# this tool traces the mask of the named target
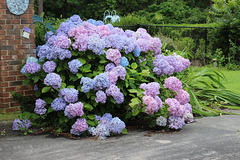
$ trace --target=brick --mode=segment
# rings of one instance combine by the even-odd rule
[[[4,102],[3,103],[7,102],[11,102],[12,100],[12,98],[2,98],[1,100],[0,98],[0,102]]]
[[[2,77],[3,81],[14,81],[16,80],[16,77]],[[10,82],[10,83],[11,83],[12,82]]]
[[[24,86],[20,86],[19,89],[20,90],[32,90],[32,88],[28,85],[22,85]]]
[[[2,45],[0,49],[3,50],[14,50],[14,46],[12,45]]]
[[[1,104],[0,107],[1,108],[9,108],[10,106],[10,104],[6,103],[5,104]]]
[[[20,45],[16,45],[16,49],[29,49],[30,48],[30,44],[24,44]]]
[[[0,11],[0,15],[5,15],[6,13],[6,9],[1,9]]]
[[[6,24],[6,20],[0,20],[0,25],[5,25]]]
[[[9,108],[5,109],[5,111],[6,113],[15,112],[17,111],[17,108],[15,107],[13,108]]]
[[[9,74],[9,72],[7,71],[2,71],[1,74],[1,76],[8,76]]]
[[[5,30],[0,30],[0,35],[6,35],[7,31]]]
[[[11,30],[7,30],[7,34],[20,34],[20,30],[13,29]]]
[[[26,77],[22,75],[23,76],[17,76],[17,77],[18,82],[20,80],[25,80],[26,78]]]
[[[8,54],[8,51],[6,50],[1,50],[1,54],[3,56]],[[0,48],[1,49],[1,45]]]
[[[6,40],[4,40],[4,38],[5,36],[0,35],[0,43],[1,45],[6,45]],[[0,48],[1,49],[1,48]],[[1,50],[0,50],[1,51]]]
[[[33,20],[29,19],[21,19],[21,24],[30,24],[34,21]]]
[[[9,97],[9,93],[5,92],[7,93],[0,93],[0,97]]]
[[[7,64],[12,65],[21,65],[22,64],[22,60],[16,60],[12,61],[8,61],[10,62]]]
[[[16,87],[7,87],[9,88],[4,88],[4,91],[7,92],[16,91]]]
[[[23,95],[28,96],[34,95],[34,91],[32,90],[28,90],[30,91],[24,91],[25,94]]]
[[[17,102],[12,102],[11,104],[10,102],[10,107],[16,107],[18,111],[18,109],[17,107],[18,107],[21,105]]]
[[[20,24],[20,20],[16,19],[11,19],[13,20],[6,20],[6,24]]]
[[[15,39],[15,35],[9,35],[5,36],[6,41],[7,40],[10,40]],[[8,43],[8,45],[9,45],[9,44]]]
[[[12,81],[14,82],[9,82],[9,86],[13,86],[22,85],[22,81]]]
[[[7,82],[2,82],[1,84],[0,82],[0,86],[3,87],[8,87],[9,85],[9,83]],[[1,105],[0,104],[0,106],[1,106]]]

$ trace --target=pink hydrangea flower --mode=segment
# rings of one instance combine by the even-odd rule
[[[170,77],[166,79],[165,78],[165,82],[164,87],[169,89],[173,91],[173,92],[177,92],[178,90],[182,89],[182,84],[180,80],[178,78],[174,77]]]
[[[160,90],[160,86],[159,83],[155,82],[152,82],[147,84],[143,83],[140,85],[140,88],[146,90],[142,93],[145,95],[146,95],[150,96],[155,97],[160,93],[159,88]]]
[[[144,104],[147,105],[145,111],[147,114],[153,114],[153,113],[158,111],[159,109],[159,105],[157,101],[151,96],[144,96],[143,99]]]
[[[176,94],[175,99],[179,101],[181,105],[183,105],[187,104],[190,100],[190,96],[188,92],[183,90],[184,89],[181,89],[177,91],[177,96]]]
[[[121,60],[121,54],[119,50],[115,49],[108,49],[106,52],[106,58],[111,61],[115,63],[117,65],[119,65]]]
[[[71,40],[67,37],[62,35],[58,37],[54,44],[59,47],[65,49],[69,48],[70,44],[71,46]]]

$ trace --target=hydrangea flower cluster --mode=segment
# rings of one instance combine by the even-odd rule
[[[125,57],[121,57],[120,65],[124,67],[127,67],[129,64],[129,62],[127,58]]]
[[[122,131],[126,126],[124,122],[122,121],[117,117],[112,118],[112,115],[109,113],[107,113],[102,116],[103,117],[97,116],[96,115],[96,120],[98,120],[99,121],[97,127],[92,131],[92,135],[97,136],[100,140],[105,139],[108,135],[109,137],[111,132],[116,134],[120,134]]]
[[[69,62],[68,63],[69,68],[71,73],[76,74],[78,71],[79,67],[83,66],[82,65],[82,64],[78,59],[74,59]]]
[[[78,116],[80,117],[84,114],[83,109],[83,104],[80,102],[76,102],[78,103],[71,103],[68,105],[66,107],[64,112],[65,116],[66,116],[70,119],[75,117]]]
[[[41,65],[37,63],[33,62],[30,62],[26,64],[25,65],[24,67],[25,73],[31,73],[32,74],[37,72],[40,71],[41,67]]]
[[[164,80],[165,82],[164,86],[167,90],[167,88],[173,91],[173,92],[177,92],[178,90],[182,89],[182,84],[180,80],[175,77],[170,77]]]
[[[107,75],[103,73],[101,73],[95,77],[94,76],[95,83],[96,81],[95,85],[95,89],[97,90],[101,90],[106,88],[109,87],[110,81],[109,83],[109,79]]]
[[[187,104],[190,100],[190,96],[188,92],[183,90],[184,89],[181,89],[177,91],[177,95],[175,97],[176,101],[177,99],[181,105],[183,105]]]
[[[74,134],[80,136],[78,135],[82,134],[82,132],[86,131],[88,128],[88,124],[86,123],[86,119],[82,118],[78,118],[76,122],[72,125],[72,129],[70,131],[71,134]]]
[[[29,62],[38,63],[38,59],[34,57],[28,57],[26,61],[26,64],[24,65],[23,68],[21,69],[21,71],[20,71],[22,74],[26,74],[27,72],[25,71],[25,66],[26,66],[26,64],[28,64]],[[35,67],[36,68],[36,67]],[[36,70],[36,69],[35,70]]]
[[[65,49],[69,48],[71,44],[71,40],[67,37],[62,35],[60,35],[57,39],[54,44],[59,47]]]
[[[58,74],[54,73],[48,73],[45,78],[44,80],[44,84],[48,86],[51,86],[55,89],[57,89],[61,87],[62,78],[61,80],[61,78]]]
[[[120,89],[114,84],[110,84],[110,85],[106,90],[105,92],[107,96],[112,96],[117,104],[121,104],[124,100],[124,96],[123,93],[121,93]]]
[[[155,82],[153,82],[146,84],[147,83],[142,83],[140,86],[140,88],[146,90],[142,93],[144,94],[143,99],[144,104],[147,105],[145,111],[148,114],[153,114],[154,112],[158,112],[159,109],[162,108],[162,100],[157,96],[160,92],[159,91],[160,87],[159,83]]]
[[[63,110],[66,108],[66,101],[62,98],[58,98],[54,99],[54,100],[51,104],[51,106],[54,111],[58,111]]]
[[[46,61],[43,65],[43,69],[46,73],[50,73],[54,72],[55,68],[56,70],[57,64],[53,61]]]
[[[90,90],[95,88],[96,82],[97,81],[88,77],[82,77],[80,83],[81,84],[82,84],[81,90],[85,93],[89,92]]]
[[[159,54],[155,56],[155,61],[154,59],[153,63],[155,67],[154,66],[153,72],[155,72],[155,74],[162,76],[165,74],[170,76],[171,75],[175,72],[181,72],[186,69],[190,66],[190,61],[180,56],[181,55],[175,56],[173,55],[165,56],[161,54]]]
[[[120,54],[119,50],[115,49],[108,49],[105,54],[106,54],[106,58],[111,61],[115,63],[115,65],[119,65],[121,61],[121,52]]]
[[[106,94],[102,91],[98,90],[100,91],[97,91],[95,100],[98,104],[99,102],[102,103],[106,103]]]
[[[68,103],[76,103],[74,102],[78,101],[78,90],[74,89],[75,88],[71,88],[67,89],[69,88],[63,88],[65,89],[61,89],[59,95],[57,96],[62,97],[63,97],[64,100]]]
[[[165,127],[167,124],[167,119],[165,117],[161,116],[160,116],[156,119],[156,123],[158,126]]]
[[[34,112],[41,115],[45,114],[47,110],[48,109],[44,108],[46,106],[46,102],[43,100],[39,98],[40,99],[37,99],[35,103],[35,107]]]
[[[31,127],[31,121],[27,119],[25,120],[15,119],[13,122],[13,124],[12,129],[15,130],[19,130],[26,129]]]
[[[169,119],[169,128],[173,129],[177,129],[175,130],[180,129],[185,125],[184,118],[182,117],[174,116],[170,116]]]

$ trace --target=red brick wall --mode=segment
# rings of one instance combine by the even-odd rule
[[[19,104],[12,99],[11,91],[25,95],[29,95],[33,94],[32,88],[26,85],[22,85],[22,81],[24,80],[24,76],[20,72],[20,66],[24,63],[26,58],[30,56],[36,56],[35,50],[34,31],[34,25],[32,26],[31,31],[30,40],[20,36],[20,31],[24,26],[29,28],[32,21],[32,17],[34,14],[34,0],[29,0],[29,6],[27,10],[24,14],[18,16],[10,13],[6,5],[6,0],[0,0],[0,113],[10,112],[14,112],[19,110]]]

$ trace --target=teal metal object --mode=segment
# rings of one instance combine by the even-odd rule
[[[109,19],[111,23],[113,23],[117,21],[121,22],[120,21],[120,17],[116,14],[116,10],[113,10],[111,13],[109,10],[105,10],[103,20],[103,21],[106,25],[107,20]]]
[[[48,40],[47,29],[50,29],[55,35],[55,29],[54,29],[52,25],[51,27],[51,23],[46,23],[46,26],[43,22],[43,18],[37,15],[35,15],[32,17],[33,21],[31,24],[29,29],[31,30],[32,25],[35,23],[39,23],[43,25],[45,29],[46,33],[46,42]]]

